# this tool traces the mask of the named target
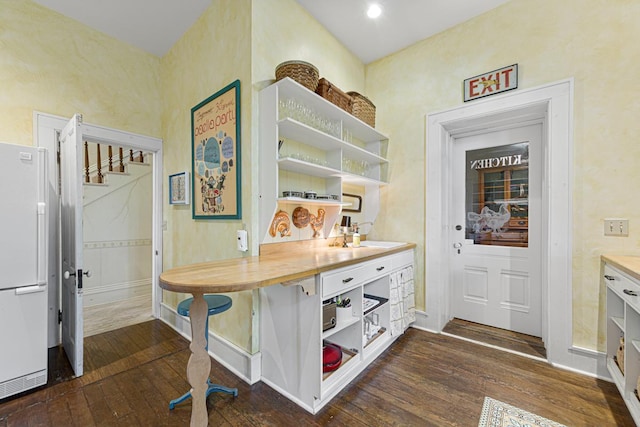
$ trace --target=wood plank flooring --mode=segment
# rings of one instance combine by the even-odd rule
[[[148,321],[153,319],[152,308],[152,297],[150,293],[128,298],[120,301],[103,304],[84,307],[83,320],[83,326],[84,336],[86,337],[98,334],[143,322]]]
[[[213,426],[343,426],[477,426],[484,397],[489,396],[569,426],[634,426],[633,421],[613,384],[555,368],[545,363],[447,336],[410,329],[398,341],[316,415],[311,415],[261,382],[250,386],[212,359],[211,379],[215,382],[240,389],[238,397],[214,393],[208,398],[209,423]],[[184,371],[190,354],[187,341],[158,319],[85,338],[85,376],[78,378],[58,381],[36,391],[0,401],[0,427],[19,426],[184,426],[189,424],[191,405],[188,401],[169,411],[168,402],[189,388]]]
[[[544,344],[540,338],[507,330],[484,325],[460,319],[454,318],[444,327],[443,332],[456,336],[491,345],[532,356],[544,359],[546,359],[546,351]]]

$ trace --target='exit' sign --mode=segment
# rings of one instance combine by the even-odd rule
[[[479,98],[497,94],[503,92],[518,88],[518,65],[515,64],[473,77],[464,80],[464,102],[470,101]]]

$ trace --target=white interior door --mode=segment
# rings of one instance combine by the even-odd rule
[[[451,207],[452,223],[451,240],[452,262],[452,315],[457,318],[540,337],[542,329],[541,310],[541,198],[542,184],[541,151],[542,125],[536,124],[505,130],[458,138],[453,142]]]
[[[83,265],[82,192],[82,119],[82,115],[76,114],[65,126],[60,135],[61,203],[61,232],[62,288],[62,340],[65,351],[76,376],[81,376],[83,372],[83,290],[82,282],[83,276]]]

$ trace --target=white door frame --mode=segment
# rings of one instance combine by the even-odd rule
[[[152,311],[155,318],[159,318],[161,298],[162,293],[159,287],[159,276],[162,271],[163,248],[162,237],[163,161],[162,140],[160,139],[85,123],[83,127],[84,135],[89,141],[115,145],[125,145],[134,149],[153,153],[152,159],[152,186],[153,190],[152,203]],[[33,118],[33,125],[34,145],[48,148],[49,186],[58,194],[58,168],[56,160],[57,145],[56,140],[56,134],[65,126],[69,119],[62,117],[34,111]],[[60,278],[59,248],[55,238],[49,240],[54,242],[49,252],[52,256],[49,265],[49,286],[50,292],[49,305],[50,309],[49,322],[57,321],[58,301],[54,301],[55,297],[53,289],[58,290]],[[59,344],[60,340],[59,328],[50,328],[48,337],[49,347]],[[58,235],[59,230],[50,228],[50,235]],[[57,307],[52,311],[52,303]],[[56,265],[52,270],[51,265]]]
[[[452,253],[449,246],[450,221],[448,191],[450,178],[448,168],[453,140],[456,135],[484,132],[525,123],[543,123],[543,181],[542,210],[543,214],[542,233],[542,259],[543,313],[542,328],[549,362],[567,366],[575,366],[568,351],[572,346],[572,231],[573,100],[573,78],[535,88],[511,92],[445,111],[426,115],[427,149],[425,240],[426,329],[440,333],[450,318],[450,257]]]

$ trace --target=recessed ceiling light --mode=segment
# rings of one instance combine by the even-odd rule
[[[374,19],[380,16],[382,11],[382,10],[379,5],[376,4],[372,4],[367,11],[367,16],[372,19]]]

